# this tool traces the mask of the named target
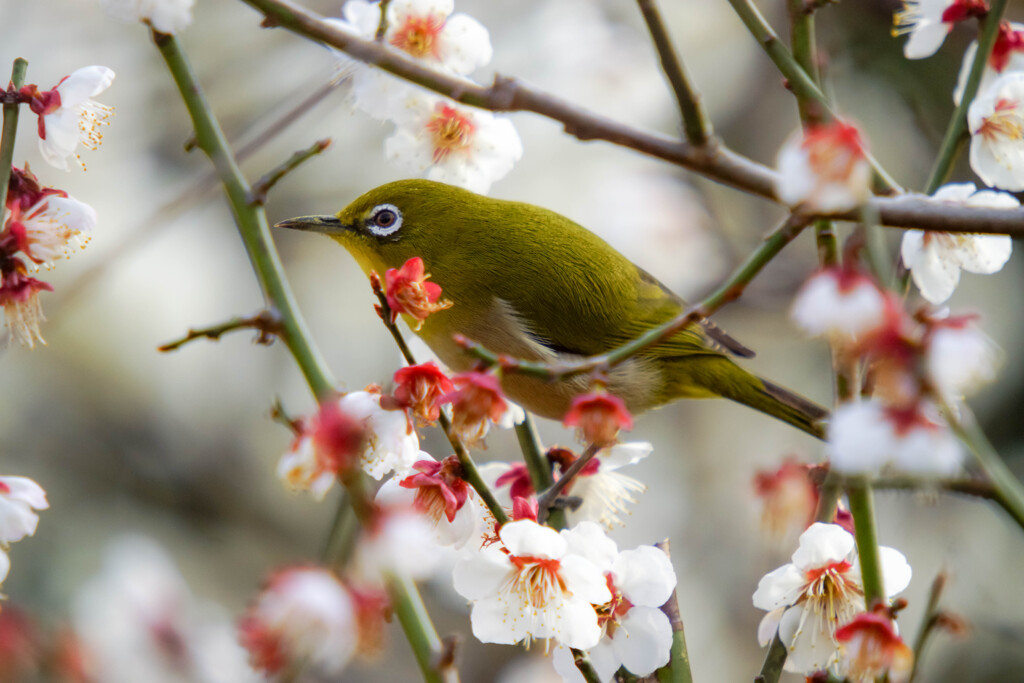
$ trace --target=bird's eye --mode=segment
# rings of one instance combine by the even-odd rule
[[[384,237],[392,235],[398,231],[402,225],[402,215],[400,210],[393,205],[387,204],[383,204],[374,208],[367,223],[367,226],[371,233],[379,237]]]

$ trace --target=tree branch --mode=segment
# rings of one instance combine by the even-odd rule
[[[519,111],[532,112],[562,123],[567,132],[582,140],[604,140],[681,166],[729,186],[774,201],[775,171],[721,146],[702,148],[655,133],[634,128],[584,109],[510,78],[496,77],[494,83],[487,87],[430,70],[417,61],[374,41],[362,40],[323,21],[319,16],[285,0],[243,0],[265,15],[265,26],[280,26],[319,43],[334,47],[361,61],[371,64],[411,82],[466,104],[494,111]],[[882,225],[949,232],[1007,234],[1024,237],[1024,207],[1010,210],[955,206],[920,195],[877,197],[870,202]],[[857,221],[861,212],[854,210],[831,218]]]
[[[156,349],[161,352],[168,352],[176,350],[189,342],[204,338],[217,341],[223,335],[229,332],[242,329],[255,329],[259,333],[254,343],[263,344],[271,344],[274,337],[280,334],[282,330],[280,319],[270,311],[264,310],[253,316],[245,317],[237,317],[220,324],[204,328],[194,329],[190,328],[184,337],[160,346]]]

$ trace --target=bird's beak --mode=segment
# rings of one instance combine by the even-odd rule
[[[352,230],[352,227],[341,222],[336,216],[330,215],[315,215],[292,218],[278,223],[273,227],[280,228],[287,228],[320,233],[330,235]]]

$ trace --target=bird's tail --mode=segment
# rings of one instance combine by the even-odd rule
[[[814,402],[745,370],[726,357],[709,354],[705,356],[684,357],[672,362],[678,364],[677,371],[670,375],[678,382],[675,397],[689,397],[720,396],[748,406],[789,424],[819,439],[825,439],[825,430],[822,422],[829,417],[829,412]],[[705,392],[693,391],[695,387],[707,388]]]

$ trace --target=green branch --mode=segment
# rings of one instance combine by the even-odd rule
[[[18,102],[10,103],[5,102],[3,106],[3,123],[0,141],[0,197],[2,201],[0,205],[0,216],[2,216],[6,206],[6,200],[8,193],[20,107]],[[11,81],[14,90],[20,89],[24,83],[28,62],[20,57],[13,62]]]
[[[852,481],[847,484],[847,495],[854,522],[856,542],[863,583],[865,604],[869,612],[876,603],[884,602],[886,597],[879,555],[872,493],[870,484],[866,480]]]
[[[250,203],[251,189],[241,172],[194,74],[175,37],[153,31],[152,38],[161,53],[182,96],[194,126],[196,143],[211,159],[224,186],[231,209],[263,293],[281,323],[281,335],[314,394],[322,401],[334,395],[334,381],[309,337],[285,278],[282,265],[270,237],[268,225],[262,207]],[[387,583],[396,612],[426,680],[431,683],[442,683],[442,677],[434,665],[435,656],[440,650],[440,641],[424,608],[416,587],[409,582],[391,578]],[[360,476],[354,476],[343,482],[349,492],[353,509],[360,520],[365,519],[369,506],[368,494],[360,484]]]
[[[273,245],[264,211],[250,203],[251,189],[233,157],[226,139],[175,37],[153,31],[153,39],[165,60],[178,87],[194,125],[197,144],[211,160],[225,189],[230,207],[267,304],[278,317],[281,324],[281,337],[291,352],[314,394],[321,399],[335,393],[335,382],[320,353],[314,346],[285,278],[282,263]]]

